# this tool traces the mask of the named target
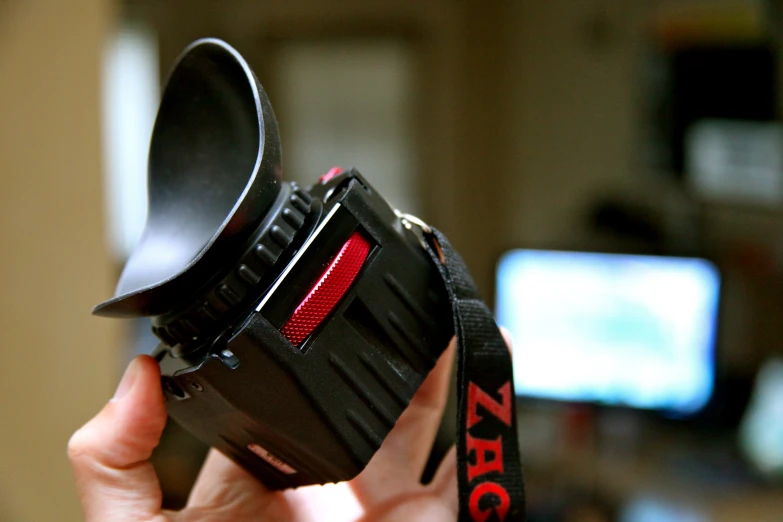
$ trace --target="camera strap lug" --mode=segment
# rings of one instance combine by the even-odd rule
[[[425,222],[419,218],[411,214],[405,213],[395,208],[394,211],[395,215],[399,218],[401,223],[406,229],[411,231],[415,234],[421,245],[425,250],[429,249],[425,235],[432,236],[433,229]]]

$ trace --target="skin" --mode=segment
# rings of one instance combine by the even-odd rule
[[[207,457],[185,509],[175,512],[161,510],[162,493],[154,470],[148,459],[159,441],[167,418],[157,363],[149,356],[140,356],[131,363],[114,397],[97,415],[74,434],[69,443],[68,452],[87,522],[107,521],[122,522],[193,522],[252,521],[305,522],[309,521],[422,522],[454,521],[457,517],[457,484],[455,449],[451,449],[441,464],[432,482],[426,486],[419,483],[447,398],[454,348],[452,342],[365,470],[352,481],[324,486],[313,486],[279,492],[270,491],[227,458],[213,449]]]

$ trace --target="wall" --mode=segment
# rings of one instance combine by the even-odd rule
[[[509,234],[514,240],[535,244],[544,243],[567,247],[579,238],[582,206],[592,196],[633,176],[642,176],[639,171],[634,172],[635,87],[639,82],[635,76],[640,48],[638,14],[632,6],[639,2],[612,2],[555,0],[547,2],[516,2],[513,18],[517,21],[512,43],[514,68],[510,69],[514,83],[512,172],[517,174],[509,177],[510,192],[515,194]]]
[[[700,244],[719,260],[724,270],[723,304],[719,354],[722,365],[751,375],[765,356],[780,350],[778,341],[783,330],[776,318],[780,315],[780,284],[779,272],[770,273],[753,266],[734,266],[737,245],[753,242],[777,256],[777,267],[783,251],[783,211],[780,207],[768,208],[720,203],[700,204],[689,199],[680,186],[650,172],[642,160],[642,80],[645,53],[650,42],[648,25],[658,1],[553,0],[546,2],[515,2],[513,7],[508,74],[510,78],[508,173],[497,181],[508,190],[504,204],[507,220],[503,246],[538,246],[561,248],[600,248],[588,234],[585,219],[588,204],[601,194],[618,194],[644,202],[660,212],[679,235],[675,240],[688,249]]]
[[[115,323],[90,317],[91,306],[111,294],[114,279],[103,237],[100,177],[99,52],[112,13],[108,0],[74,0],[67,2],[37,0],[0,3],[0,217],[0,323],[2,359],[0,374],[0,519],[5,522],[81,520],[81,515],[66,456],[68,436],[101,407],[111,394],[117,376]]]

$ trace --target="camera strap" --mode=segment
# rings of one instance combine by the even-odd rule
[[[512,366],[510,352],[489,308],[480,297],[473,280],[463,260],[443,234],[421,223],[416,223],[423,226],[426,248],[438,268],[448,293],[453,311],[454,329],[457,340],[457,461],[459,504],[458,522],[522,522],[525,518],[525,495],[522,470],[518,449]]]

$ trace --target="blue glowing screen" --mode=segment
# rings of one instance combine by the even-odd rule
[[[705,259],[531,250],[511,250],[500,259],[497,274],[496,311],[499,324],[507,328],[513,336],[514,374],[517,395],[566,401],[589,402],[646,409],[658,409],[683,414],[693,413],[703,407],[712,393],[714,374],[714,348],[721,277],[714,265]]]

